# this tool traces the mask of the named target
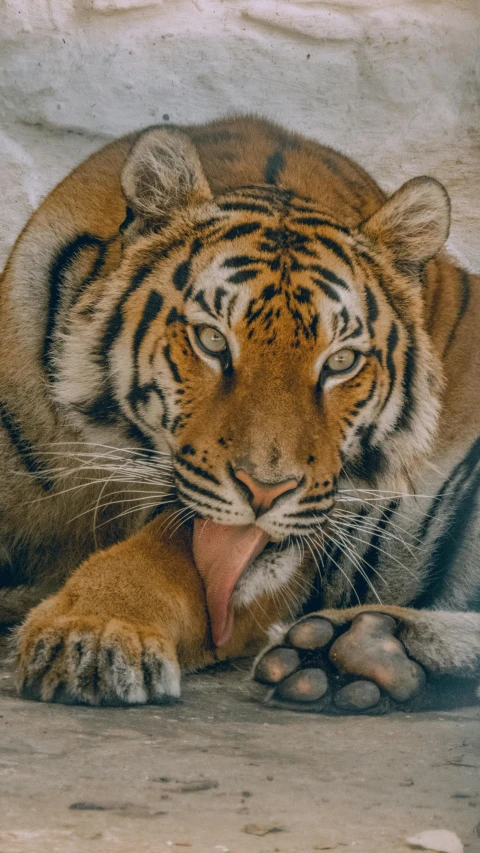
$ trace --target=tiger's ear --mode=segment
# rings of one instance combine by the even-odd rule
[[[408,181],[370,218],[361,226],[361,230],[376,242],[388,246],[393,253],[397,264],[404,271],[415,273],[422,265],[439,251],[447,239],[450,225],[450,201],[447,192],[441,183],[431,177],[419,177]]]
[[[146,223],[154,224],[167,219],[174,210],[192,203],[205,201],[213,197],[201,165],[197,151],[186,135],[178,131],[163,129],[154,129],[144,133],[134,145],[125,163],[121,177],[121,185],[128,204],[134,214]]]

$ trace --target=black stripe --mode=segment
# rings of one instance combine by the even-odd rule
[[[415,408],[415,402],[413,392],[416,369],[417,348],[415,343],[411,338],[413,332],[409,331],[409,335],[411,341],[405,353],[405,360],[402,381],[402,386],[404,397],[404,404],[401,412],[394,427],[394,430],[406,429],[410,427],[412,415]]]
[[[228,280],[231,283],[236,284],[240,284],[257,277],[259,270],[255,269],[246,269],[242,270],[239,270],[231,275]]]
[[[3,427],[8,435],[10,441],[17,452],[24,466],[28,472],[32,474],[35,479],[44,491],[49,491],[55,486],[54,482],[48,477],[46,464],[42,460],[38,458],[33,445],[29,440],[24,437],[21,425],[18,419],[7,407],[4,402],[0,402],[0,419]]]
[[[460,551],[470,524],[477,510],[477,499],[480,487],[480,437],[474,443],[464,458],[456,467],[435,498],[430,511],[420,529],[421,539],[425,537],[434,519],[444,507],[446,500],[450,505],[447,510],[445,524],[441,533],[435,541],[428,563],[422,590],[411,605],[418,609],[431,607],[448,592],[448,587],[454,585],[448,574],[454,566]],[[454,496],[446,490],[452,486]]]
[[[324,292],[326,296],[333,300],[337,302],[341,302],[341,298],[334,289],[328,284],[320,279],[314,277],[313,279],[317,286]]]
[[[285,161],[283,153],[280,150],[276,151],[268,157],[264,173],[264,180],[266,184],[277,185],[279,180],[280,174],[285,165]]]
[[[217,226],[223,224],[223,219],[219,217],[210,217],[212,218],[195,223],[194,227],[196,231],[203,231],[211,227]]]
[[[227,322],[230,328],[233,313],[238,300],[239,292],[238,290],[237,293],[230,299],[227,310]]]
[[[348,284],[345,281],[330,270],[320,265],[313,264],[308,267],[316,272],[324,279],[335,285],[348,290],[349,288]]]
[[[126,231],[129,226],[135,219],[135,215],[134,211],[131,207],[127,205],[124,219],[119,227],[120,234],[122,234]]]
[[[100,276],[104,266],[109,242],[98,240],[98,251],[90,273],[79,285],[68,307],[69,311],[73,308],[87,290],[90,285]]]
[[[394,353],[399,341],[398,330],[396,323],[392,323],[387,339],[386,367],[389,375],[389,387],[386,397],[383,402],[381,412],[384,411],[393,392],[397,374],[393,356]]]
[[[146,458],[151,459],[154,464],[157,461],[158,457],[154,451],[156,450],[154,443],[150,438],[150,437],[143,433],[135,423],[129,421],[127,432],[128,437],[140,444],[145,453]]]
[[[214,475],[202,468],[181,457],[177,457],[178,464],[184,467],[188,470],[200,477],[214,483],[214,484],[219,486],[222,484],[220,482]]]
[[[163,354],[168,364],[173,378],[176,383],[181,383],[182,381],[178,368],[177,364],[173,360],[171,356],[170,345],[168,344],[163,347]]]
[[[365,407],[372,398],[376,390],[377,384],[376,380],[374,379],[371,386],[370,390],[365,398],[357,400],[354,405],[354,410],[359,410]]]
[[[347,336],[349,339],[358,337],[363,334],[364,326],[362,321],[360,317],[355,316],[356,321],[356,325],[353,330],[349,332]]]
[[[164,300],[162,295],[153,289],[149,294],[144,307],[141,319],[137,326],[133,341],[133,356],[136,363],[140,349],[144,339],[147,334],[150,327],[157,317],[162,308]]]
[[[305,504],[309,503],[320,502],[323,500],[330,499],[334,494],[334,490],[329,490],[322,494],[310,495],[303,498],[299,500],[299,504]]]
[[[404,314],[404,299],[400,296],[396,296],[392,287],[385,284],[385,279],[384,272],[378,263],[372,259],[370,264],[374,270],[377,281],[376,282],[380,288],[384,299],[386,300],[393,313],[395,314],[402,325],[406,325]],[[356,258],[365,260],[364,252],[358,252]],[[365,288],[367,292],[368,287],[366,284]],[[389,281],[393,284],[393,278]]]
[[[464,270],[460,270],[461,297],[456,319],[451,331],[442,356],[445,357],[454,341],[458,328],[467,310],[470,298],[470,286],[468,273]]]
[[[215,291],[214,302],[214,309],[217,315],[220,316],[222,312],[222,302],[223,298],[227,295],[227,291],[222,287],[217,287]]]
[[[354,593],[360,603],[364,603],[368,592],[372,590],[372,578],[375,573],[380,557],[380,552],[379,547],[382,540],[382,536],[399,504],[399,500],[394,500],[389,503],[387,508],[383,511],[370,540],[370,544],[364,554],[360,559],[362,566],[362,571],[357,570],[354,582]]]
[[[241,268],[245,266],[254,264],[258,263],[261,259],[244,255],[242,256],[233,256],[228,258],[223,262],[222,266],[226,268],[235,268],[233,269]]]
[[[173,274],[172,279],[173,283],[175,287],[178,291],[182,291],[187,285],[189,280],[190,270],[190,265],[189,261],[182,261],[176,268]]]
[[[172,307],[167,316],[166,321],[166,327],[174,323],[178,322],[183,324],[187,324],[187,318],[185,314],[181,313],[174,307]]]
[[[345,463],[343,469],[346,476],[354,476],[374,485],[376,476],[383,473],[388,469],[387,460],[383,449],[372,444],[376,429],[374,424],[358,427],[357,434],[359,436],[360,448],[359,456]]]
[[[303,518],[311,518],[315,519],[319,514],[322,515],[326,514],[330,509],[332,504],[329,504],[329,506],[322,508],[315,508],[308,510],[304,510],[298,511],[294,513],[286,514],[285,518],[286,517],[290,519]]]
[[[212,499],[226,505],[232,505],[231,501],[227,500],[211,491],[197,485],[193,482],[187,479],[177,471],[175,473],[176,478],[184,487],[189,489],[195,493]]]
[[[177,486],[177,496],[183,505],[192,506],[192,501],[194,500],[196,510],[201,509],[206,509],[216,513],[221,512],[231,516],[232,511],[226,508],[213,505],[200,500],[196,498],[192,499],[192,496],[187,493],[181,486]]]
[[[228,241],[237,239],[255,232],[261,229],[261,222],[247,222],[234,226],[225,232],[222,239]]]
[[[180,262],[177,266],[172,276],[172,280],[175,287],[179,292],[184,291],[189,282],[191,269],[191,263],[194,256],[200,252],[204,244],[203,240],[196,236],[191,246],[188,259]],[[168,248],[164,254],[165,258],[170,251],[172,247],[176,247],[179,242],[178,240],[176,243],[172,243]],[[182,240],[182,245],[186,242]],[[206,238],[204,234],[202,238]]]
[[[350,322],[350,315],[348,310],[344,305],[339,313],[342,320],[342,328],[340,331],[340,335],[343,335],[347,329]]]
[[[69,242],[58,251],[53,260],[49,272],[49,298],[44,338],[41,357],[42,366],[50,381],[54,378],[54,365],[52,355],[52,349],[54,341],[56,320],[61,304],[62,289],[66,273],[83,250],[94,247],[100,247],[104,245],[104,241],[93,235],[84,233]]]
[[[108,380],[106,386],[99,396],[92,400],[82,401],[71,404],[72,408],[77,411],[92,422],[96,424],[109,425],[117,423],[119,419],[123,417],[118,404],[114,397],[110,382]]]
[[[152,271],[152,264],[144,264],[138,268],[132,277],[129,285],[121,296],[106,325],[105,329],[98,347],[94,353],[102,359],[104,370],[106,371],[108,367],[108,359],[110,351],[121,331],[123,327],[124,317],[123,311],[126,304],[131,295],[142,285],[144,281]]]
[[[177,429],[185,427],[185,422],[187,417],[188,416],[182,413],[178,413],[175,417],[170,427],[170,433],[175,434]]]
[[[134,368],[131,389],[129,396],[130,401],[135,399],[136,389],[138,389],[140,373],[138,358],[140,349],[151,325],[156,319],[162,308],[164,300],[162,295],[153,289],[149,294],[145,303],[141,319],[136,328],[133,341],[132,359]]]
[[[258,185],[242,186],[235,192],[228,194],[233,200],[242,199],[251,199],[257,202],[263,202],[273,208],[278,209],[282,202],[289,194],[274,186]]]
[[[216,314],[212,311],[205,298],[205,291],[200,289],[194,298],[198,305],[207,313],[213,318],[216,319]]]
[[[448,521],[446,528],[435,542],[434,548],[429,560],[427,570],[427,583],[422,592],[415,600],[414,607],[423,608],[434,606],[436,602],[448,597],[448,589],[454,586],[454,579],[450,579],[450,571],[454,566],[459,555],[471,521],[477,511],[477,499],[480,488],[480,471],[477,471],[463,491],[458,497],[453,515]]]
[[[377,320],[379,315],[378,303],[374,294],[368,285],[365,285],[365,292],[367,307],[367,324],[370,337],[374,337],[375,333],[374,324]]]
[[[338,242],[331,239],[322,235],[317,235],[315,240],[319,242],[331,251],[351,269],[353,269],[352,261],[343,248]]]
[[[301,304],[310,304],[312,299],[312,292],[310,289],[300,286],[294,291],[293,296],[294,299]]]
[[[314,216],[318,214],[318,205],[313,203],[308,205],[308,201],[305,197],[303,200],[301,196],[293,196],[291,199],[291,206],[295,213],[301,213]],[[298,203],[299,198],[302,203]]]
[[[238,201],[236,202],[224,202],[219,204],[220,209],[227,211],[242,211],[268,214],[272,215],[273,211],[268,206],[255,203]]]
[[[454,489],[462,486],[466,480],[470,475],[478,462],[480,454],[480,438],[478,438],[462,459],[455,467],[448,478],[445,479],[442,486],[433,500],[428,512],[422,522],[419,529],[419,537],[422,541],[426,538],[431,526],[443,504],[445,500],[452,501],[452,491],[455,495]]]
[[[476,612],[480,611],[480,584],[477,588],[475,593],[469,598],[465,604],[465,611],[471,611]]]
[[[151,394],[155,394],[159,397],[163,410],[161,425],[164,429],[168,428],[170,419],[165,395],[161,387],[159,387],[154,379],[153,381],[144,385],[135,384],[131,389],[127,398],[130,405],[134,411],[137,417],[145,422],[138,411],[139,404],[147,405]]]

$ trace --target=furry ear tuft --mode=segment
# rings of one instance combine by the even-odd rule
[[[122,171],[121,185],[128,204],[135,214],[145,220],[154,221],[165,220],[174,210],[188,204],[208,200],[213,196],[203,171],[197,151],[186,135],[178,131],[163,129],[154,129],[144,133],[133,146]]]
[[[362,225],[361,230],[376,242],[386,245],[391,249],[399,266],[404,269],[413,271],[430,259],[441,249],[448,236],[450,224],[450,202],[448,194],[441,183],[431,177],[418,177],[407,182],[369,219]]]

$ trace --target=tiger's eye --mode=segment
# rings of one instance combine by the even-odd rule
[[[215,354],[222,352],[227,349],[227,343],[226,339],[218,330],[213,327],[207,326],[201,326],[196,329],[196,333],[199,341],[204,349],[208,352]]]
[[[357,359],[357,353],[355,350],[346,348],[331,355],[326,361],[326,365],[331,372],[336,373],[344,372],[352,367]]]

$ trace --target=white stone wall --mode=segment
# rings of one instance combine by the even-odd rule
[[[77,163],[106,139],[147,124],[199,122],[229,112],[254,111],[345,151],[368,168],[386,190],[392,190],[412,175],[430,173],[444,182],[452,196],[454,221],[449,246],[470,269],[480,270],[480,0],[334,0],[330,2],[277,0],[0,0],[0,263],[29,214],[49,189]]]

